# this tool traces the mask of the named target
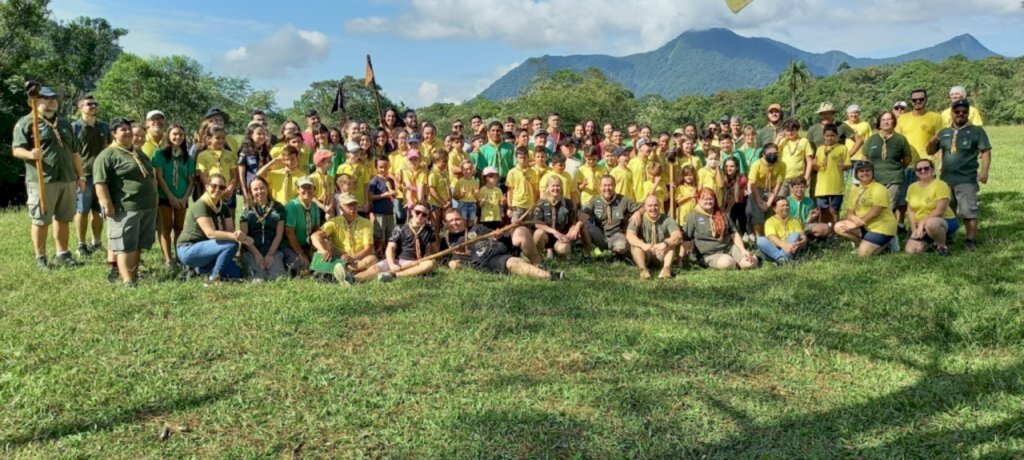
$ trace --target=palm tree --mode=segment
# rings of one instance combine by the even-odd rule
[[[790,62],[779,78],[785,82],[789,90],[791,98],[790,113],[789,117],[795,117],[796,113],[796,100],[798,91],[807,84],[812,77],[805,63],[799,60],[791,61]]]

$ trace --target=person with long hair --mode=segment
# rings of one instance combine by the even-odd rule
[[[238,186],[237,157],[232,151],[227,149],[226,138],[226,132],[223,125],[210,125],[205,136],[206,144],[204,150],[196,156],[196,166],[200,179],[201,184],[208,184],[210,176],[214,174],[221,174],[226,180],[227,191],[222,194],[228,214],[233,216],[235,204],[234,194]]]
[[[854,242],[859,256],[864,257],[874,255],[890,244],[891,240],[896,237],[897,229],[896,219],[889,205],[889,196],[885,186],[875,181],[874,166],[869,162],[859,162],[854,165],[855,175],[860,184],[851,189],[846,219],[837,223],[834,227],[836,234]]]
[[[906,243],[905,252],[912,254],[924,253],[931,247],[941,256],[949,256],[947,244],[960,226],[950,206],[953,195],[952,188],[944,181],[936,178],[934,164],[931,160],[921,159],[914,165],[918,180],[910,185],[907,193],[908,213],[910,224],[910,236]]]
[[[251,182],[261,168],[271,161],[269,132],[265,126],[257,123],[251,123],[246,132],[239,150],[237,171],[238,177],[243,179],[242,192],[246,205],[252,204],[252,196],[247,184]]]
[[[747,178],[740,171],[740,166],[741,162],[735,157],[729,157],[724,163],[722,174],[724,184],[723,188],[724,196],[724,207],[726,212],[733,221],[737,229],[745,239],[749,239],[747,235],[751,233],[747,223],[746,211]]]
[[[728,270],[738,268],[742,270],[757,267],[758,259],[746,249],[740,235],[736,232],[732,222],[719,206],[715,191],[709,188],[701,188],[697,196],[697,206],[685,217],[682,228],[684,241],[692,242],[692,248],[696,253],[697,259],[710,268],[721,270]]]
[[[279,249],[284,236],[285,218],[285,210],[283,205],[269,198],[269,183],[261,176],[253,176],[248,186],[252,193],[252,201],[240,217],[240,231],[249,238],[243,246],[242,260],[250,279],[271,281],[286,274],[283,254]]]
[[[185,216],[185,224],[177,245],[177,255],[182,264],[208,276],[207,284],[216,284],[225,279],[240,279],[241,271],[234,259],[240,244],[252,244],[252,239],[240,231],[234,231],[234,221],[231,217],[225,198],[231,191],[228,180],[221,174],[215,172],[206,177],[205,193],[190,205]]]
[[[168,145],[154,152],[153,163],[158,184],[159,198],[157,217],[157,229],[165,265],[170,266],[174,264],[173,253],[184,224],[184,219],[189,199],[195,187],[195,176],[196,168],[195,159],[189,156],[185,130],[181,125],[173,124],[168,131]]]

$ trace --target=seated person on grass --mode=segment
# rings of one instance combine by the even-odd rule
[[[342,215],[326,222],[312,237],[313,245],[317,248],[317,256],[310,267],[317,273],[326,273],[328,269],[339,283],[349,286],[355,283],[367,280],[381,273],[377,265],[377,259],[373,254],[373,228],[369,220],[358,215],[361,206],[354,195],[348,194],[339,197],[342,208]],[[387,281],[392,278],[389,274],[381,277],[381,281]]]
[[[635,215],[630,219],[626,235],[627,240],[630,244],[632,257],[634,262],[640,270],[640,278],[646,280],[651,278],[648,268],[648,264],[660,263],[662,267],[658,278],[670,278],[672,265],[675,259],[677,249],[682,239],[682,233],[674,219],[661,211],[662,203],[659,197],[652,194],[644,200],[642,215]]]
[[[546,249],[547,257],[551,258],[555,255],[564,260],[570,254],[572,243],[579,238],[583,223],[577,219],[574,204],[563,196],[562,181],[557,176],[549,176],[544,184],[546,190],[545,197],[538,204],[533,217],[536,229],[533,233],[533,239],[539,253]]]
[[[503,274],[511,274],[538,279],[558,280],[564,278],[564,272],[549,272],[532,264],[529,260],[511,255],[511,251],[518,239],[520,247],[524,249],[532,246],[532,240],[526,227],[521,226],[512,231],[512,238],[501,235],[474,242],[453,252],[448,266],[453,269],[465,266],[481,271]],[[469,229],[467,228],[459,210],[450,209],[445,214],[445,222],[448,232],[442,243],[442,250],[452,248],[479,236],[488,234],[491,230],[481,224]]]
[[[765,225],[765,235],[757,238],[756,243],[758,248],[764,257],[780,265],[787,263],[795,259],[799,251],[806,247],[808,240],[800,221],[790,215],[788,198],[777,197],[773,204],[774,215],[768,218]]]
[[[437,241],[436,231],[429,223],[430,208],[425,204],[421,203],[412,207],[408,221],[394,230],[387,243],[386,260],[377,263],[381,272],[386,272],[398,277],[408,277],[425,275],[436,269],[436,263],[432,260],[420,260],[432,253]]]
[[[715,192],[708,188],[703,188],[698,193],[697,205],[684,220],[682,228],[684,240],[692,242],[692,247],[703,264],[711,268],[722,270],[755,268],[758,261],[757,257],[747,251],[740,236],[734,229],[732,223],[719,207]]]

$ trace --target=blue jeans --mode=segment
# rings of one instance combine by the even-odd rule
[[[177,246],[177,253],[179,261],[186,266],[197,268],[201,274],[209,274],[211,278],[217,276],[223,279],[236,279],[241,277],[241,271],[234,258],[239,246],[236,241],[207,240],[198,243],[190,244],[181,244]]]
[[[791,255],[773,243],[767,238],[763,236],[759,236],[756,241],[756,244],[761,253],[768,259],[780,264],[785,264],[795,258],[795,254]],[[793,231],[785,241],[789,244],[793,244],[800,240],[801,234]]]

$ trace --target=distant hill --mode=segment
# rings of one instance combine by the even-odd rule
[[[482,97],[492,100],[500,100],[517,96],[535,77],[566,69],[579,73],[590,67],[596,67],[611,79],[621,83],[638,97],[653,93],[669,99],[688,94],[710,94],[721,90],[763,87],[773,83],[791,60],[803,60],[815,76],[833,75],[844,61],[853,68],[906,62],[919,59],[938,61],[960,54],[973,61],[997,55],[968,34],[960,35],[940,44],[894,57],[879,59],[855,57],[840,51],[811,53],[771,39],[758,37],[742,37],[727,29],[714,28],[706,30],[686,32],[656,50],[622,57],[603,55],[546,56],[530,59],[510,71],[481,93]]]

